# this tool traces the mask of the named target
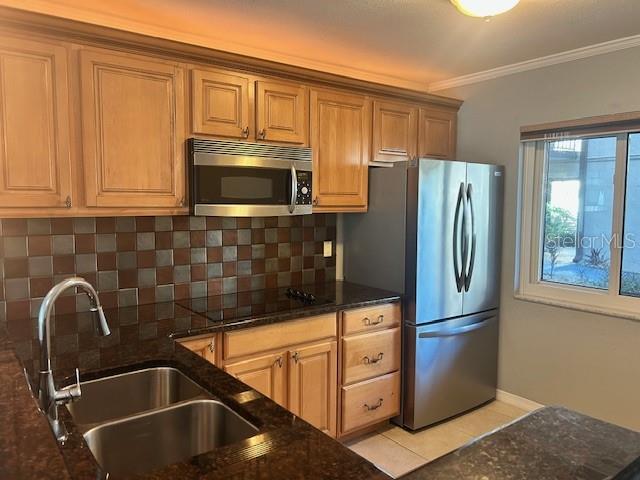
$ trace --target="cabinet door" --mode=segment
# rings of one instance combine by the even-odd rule
[[[303,144],[308,144],[308,123],[309,119],[308,106],[308,92],[306,87],[267,81],[257,81],[256,86],[256,121],[257,139],[270,141]]]
[[[184,113],[183,70],[173,64],[132,55],[118,55],[96,50],[85,50],[80,53],[81,70],[83,137],[85,184],[88,206],[105,207],[178,207],[184,205],[185,177],[184,141],[185,137]]]
[[[194,339],[177,340],[181,345],[195,353],[211,363],[215,365],[216,363],[216,336]]]
[[[313,189],[314,201],[317,211],[366,211],[367,202],[368,166],[371,129],[371,113],[370,102],[365,96],[345,94],[319,90],[312,90],[311,95],[311,140],[314,166],[313,177]]]
[[[419,155],[422,157],[429,157],[449,159],[455,158],[457,113],[456,111],[442,109],[420,108],[420,115],[419,138]]]
[[[373,110],[373,153],[372,160],[379,162],[388,162],[408,160],[417,154],[418,118],[418,108],[407,104],[379,101],[375,100]]]
[[[285,365],[286,352],[279,352],[277,353],[255,357],[242,361],[231,364],[225,366],[225,371],[276,402],[286,408],[287,400],[286,383],[286,379],[284,371]]]
[[[250,113],[252,109],[250,95],[250,81],[247,77],[220,72],[194,69],[192,73],[192,127],[194,133],[239,138],[248,138],[250,129]]]
[[[71,201],[70,140],[67,69],[67,52],[64,47],[53,44],[4,37],[0,41],[0,204],[3,208],[10,207],[66,207]]]
[[[336,340],[291,350],[289,358],[289,408],[292,412],[323,431],[333,436],[336,434],[337,389],[337,355]]]

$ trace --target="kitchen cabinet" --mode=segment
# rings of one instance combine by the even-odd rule
[[[211,363],[217,366],[218,362],[218,356],[217,358],[218,348],[216,343],[217,339],[217,335],[209,336],[194,338],[190,338],[177,340],[181,345],[190,350]]]
[[[288,385],[289,396],[288,407],[290,411],[304,419],[316,427],[332,436],[336,436],[336,423],[337,399],[336,395],[337,381],[337,341],[330,341],[310,346],[294,347],[290,350],[289,360]]]
[[[347,212],[366,211],[367,205],[368,168],[371,133],[371,102],[366,96],[327,90],[311,89],[311,144],[313,151],[313,178],[314,212]]]
[[[308,145],[308,125],[309,113],[308,106],[309,102],[308,95],[308,89],[304,86],[271,81],[256,81],[256,136],[259,141],[272,141]]]
[[[0,37],[0,216],[11,216],[17,208],[23,208],[23,212],[43,213],[42,208],[65,209],[71,206],[73,201],[70,147],[69,89],[67,67],[67,50],[62,44],[5,37]]]
[[[373,113],[372,162],[390,162],[408,160],[417,155],[418,121],[418,108],[413,105],[396,102],[392,102],[381,100],[375,100],[373,104]]]
[[[86,202],[88,207],[109,207],[172,208],[185,206],[185,191],[186,183],[184,149],[185,133],[184,112],[183,69],[175,63],[138,55],[117,54],[107,50],[88,49],[80,51],[81,95],[83,156]]]
[[[287,379],[284,372],[285,367],[286,351],[280,351],[278,352],[256,356],[245,360],[225,365],[224,370],[256,390],[274,401],[284,407],[287,407]]]
[[[342,409],[341,424],[341,434],[349,434],[385,420],[400,413],[400,372],[397,371],[386,375],[351,385],[342,387],[341,391]]]
[[[421,107],[420,109],[419,132],[419,141],[418,154],[422,157],[427,157],[447,159],[454,159],[456,154],[457,120],[457,110]]]

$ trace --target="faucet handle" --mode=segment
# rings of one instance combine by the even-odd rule
[[[80,398],[82,393],[81,388],[79,372],[78,368],[75,369],[76,375],[76,383],[62,390],[56,390],[54,396],[55,402],[61,404],[65,404],[76,400]]]

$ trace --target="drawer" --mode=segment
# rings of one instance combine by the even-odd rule
[[[348,433],[377,422],[382,421],[398,414],[400,410],[400,371],[389,374],[342,388],[342,408],[341,429],[342,433]]]
[[[331,337],[337,337],[336,314],[332,313],[264,326],[244,329],[230,332],[224,334],[224,343],[223,352],[225,360],[244,356],[294,345]]]
[[[400,324],[401,318],[401,310],[400,303],[393,303],[391,304],[384,304],[350,310],[343,311],[343,335],[347,335],[396,326]]]
[[[343,374],[342,380],[343,384],[349,384],[395,371],[400,369],[400,353],[401,343],[400,328],[394,328],[343,338],[342,362]]]

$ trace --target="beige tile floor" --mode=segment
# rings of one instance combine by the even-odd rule
[[[396,478],[458,448],[471,440],[506,424],[529,412],[512,405],[499,401],[495,401],[469,413],[433,427],[412,433],[391,424],[379,428],[377,432],[349,441],[346,445],[352,450],[370,461],[391,476]]]

